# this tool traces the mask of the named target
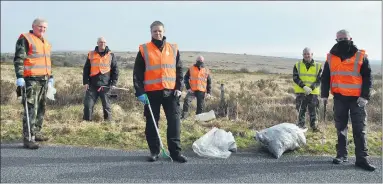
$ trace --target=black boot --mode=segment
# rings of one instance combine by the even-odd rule
[[[346,157],[337,156],[337,157],[333,159],[333,163],[335,164],[339,164],[343,162],[348,162],[348,158]]]
[[[172,160],[175,161],[182,163],[183,163],[187,162],[187,158],[181,154],[180,154],[176,156],[171,156]]]
[[[29,149],[37,149],[39,148],[39,144],[36,142],[35,141],[33,137],[31,141],[27,140],[29,139],[24,139],[23,146],[24,148]]]
[[[369,171],[373,171],[377,168],[375,166],[371,164],[366,161],[360,162],[356,161],[358,162],[355,162],[355,166],[358,167],[359,167],[365,170]]]
[[[158,160],[159,156],[159,154],[151,154],[148,159],[149,162],[154,162]]]

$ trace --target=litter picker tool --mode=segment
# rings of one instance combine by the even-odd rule
[[[27,90],[26,86],[24,86],[24,90],[23,95],[25,105],[25,109],[27,121],[28,131],[28,141],[31,141],[31,131],[30,127],[29,114],[28,110],[27,95]]]

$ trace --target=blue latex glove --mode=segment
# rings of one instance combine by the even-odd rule
[[[147,96],[148,95],[144,94],[142,95],[141,95],[137,97],[139,101],[140,101],[144,104],[148,104]]]
[[[54,78],[50,78],[48,81],[48,85],[54,86]]]
[[[25,86],[25,80],[22,78],[18,78],[16,82],[17,87],[18,86],[22,86],[20,87]]]

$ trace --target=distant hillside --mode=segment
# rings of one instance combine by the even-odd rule
[[[203,55],[205,58],[207,66],[212,69],[221,70],[229,70],[256,71],[260,71],[268,73],[292,73],[293,66],[297,59],[286,58],[282,57],[262,56],[259,55],[237,54],[210,52],[184,51],[180,53],[185,68],[189,67],[195,62],[195,58],[199,55]],[[52,52],[52,61],[54,66],[82,67],[86,61],[87,53],[86,51],[68,51],[64,52]],[[138,52],[115,52],[119,65],[125,68],[133,68],[135,58]],[[1,56],[1,62],[12,62],[14,55],[13,53],[3,53]],[[381,69],[380,64],[372,64],[373,74],[381,74]]]

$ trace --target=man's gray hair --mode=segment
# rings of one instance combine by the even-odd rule
[[[104,37],[99,37],[97,40],[97,42],[102,41],[100,40],[105,40],[106,41]]]
[[[164,27],[164,24],[160,21],[155,21],[150,25],[150,29],[151,31],[153,27],[156,26],[160,26]]]
[[[47,21],[45,19],[41,18],[37,18],[33,21],[32,25],[40,25],[42,23],[47,23]]]
[[[350,32],[345,29],[342,29],[338,31],[336,35],[346,35],[347,37],[351,37],[350,33],[348,33]]]
[[[308,53],[312,54],[312,52],[310,48],[309,47],[305,47],[303,50],[303,53]]]

